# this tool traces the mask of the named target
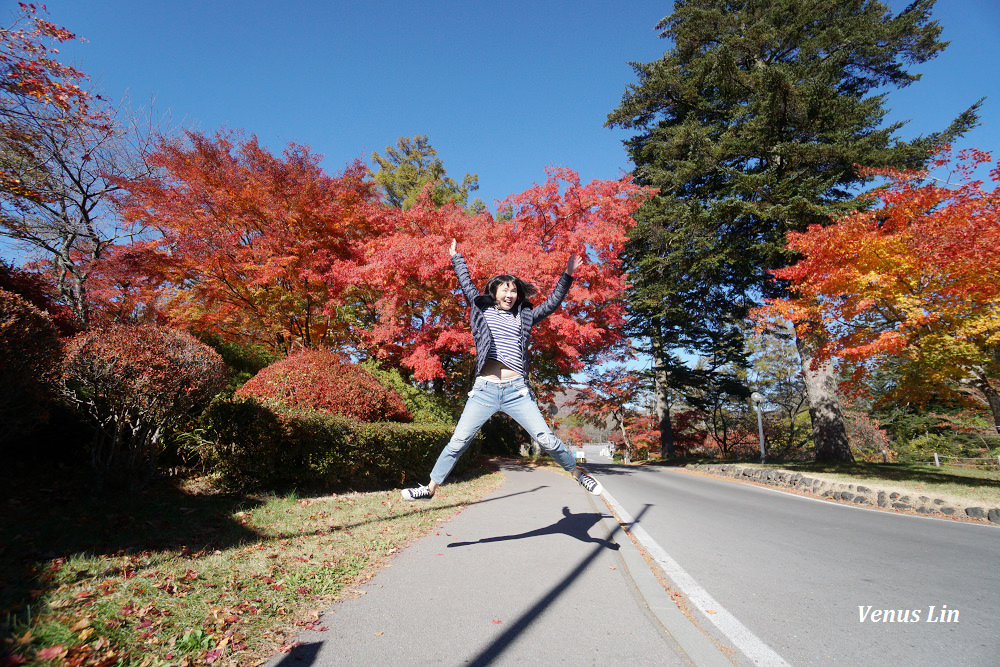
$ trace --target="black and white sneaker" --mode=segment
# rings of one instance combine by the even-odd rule
[[[595,495],[601,495],[603,488],[601,484],[587,473],[582,473],[577,477],[577,481],[589,492]]]
[[[426,485],[420,485],[418,487],[403,489],[401,494],[403,499],[408,501],[425,500],[432,499],[433,495]]]

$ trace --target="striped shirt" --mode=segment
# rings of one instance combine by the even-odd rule
[[[524,360],[520,344],[520,321],[512,311],[505,311],[494,307],[485,309],[483,313],[490,330],[492,341],[487,355],[487,359],[497,359],[511,369],[523,375],[525,368]]]

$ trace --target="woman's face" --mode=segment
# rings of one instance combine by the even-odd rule
[[[517,300],[517,289],[514,282],[506,282],[500,284],[496,290],[495,297],[497,305],[500,309],[507,311],[512,309]]]

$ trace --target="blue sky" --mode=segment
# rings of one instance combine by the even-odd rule
[[[583,179],[616,178],[632,169],[621,143],[628,134],[603,128],[607,113],[616,107],[627,84],[635,81],[628,61],[654,61],[669,46],[652,27],[672,10],[672,2],[573,0],[479,2],[464,0],[426,0],[419,2],[308,0],[48,0],[49,19],[88,40],[61,46],[62,59],[79,67],[113,100],[128,94],[136,106],[154,100],[157,112],[170,114],[171,121],[209,133],[221,128],[246,130],[277,152],[289,142],[303,143],[324,156],[324,167],[332,174],[357,157],[366,161],[402,136],[426,134],[452,176],[459,179],[467,172],[479,175],[481,198],[488,204],[544,180],[548,164],[576,169]],[[940,129],[981,96],[988,98],[982,111],[983,123],[959,147],[1000,148],[1000,131],[995,124],[1000,103],[1000,5],[994,0],[939,0],[935,13],[952,45],[938,58],[919,68],[924,80],[891,95],[892,118],[912,121],[901,133],[906,138]],[[889,0],[898,11],[906,1]]]

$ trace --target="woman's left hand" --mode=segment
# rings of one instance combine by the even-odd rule
[[[577,267],[581,262],[577,254],[572,254],[569,258],[567,264],[565,273],[572,275]]]

